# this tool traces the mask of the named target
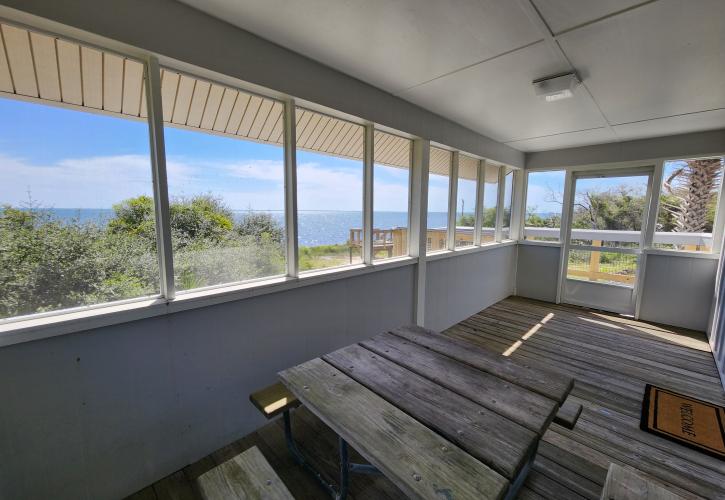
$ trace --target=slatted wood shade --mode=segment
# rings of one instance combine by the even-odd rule
[[[475,181],[477,178],[477,172],[480,161],[478,159],[471,157],[467,155],[461,154],[459,157],[459,169],[458,174],[459,178],[461,178]]]
[[[450,151],[434,147],[430,147],[429,174],[437,175],[450,176],[450,171],[452,159],[452,154]]]
[[[0,95],[20,97],[27,100],[35,100],[122,117],[143,119],[147,116],[144,67],[139,61],[55,37],[6,24],[0,24]],[[168,69],[161,68],[161,83],[163,120],[168,125],[279,145],[283,143],[283,104],[277,100],[255,95]],[[302,108],[297,108],[297,146],[301,149],[363,161],[363,126]],[[375,135],[375,162],[404,169],[410,167],[410,140],[377,131]]]

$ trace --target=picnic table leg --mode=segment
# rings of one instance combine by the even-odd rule
[[[324,489],[336,500],[346,500],[349,488],[349,472],[365,474],[382,474],[374,465],[351,463],[349,460],[349,455],[348,444],[343,438],[339,437],[340,471],[340,481],[339,490],[332,484],[325,480],[323,476],[313,467],[299,448],[294,440],[292,433],[290,410],[283,411],[284,430],[287,447],[295,462],[306,469],[311,472]]]
[[[537,442],[529,457],[510,486],[505,496],[505,500],[512,500],[516,498],[528,475],[537,455],[538,446],[538,442]]]

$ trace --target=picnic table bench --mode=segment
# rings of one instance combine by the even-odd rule
[[[499,354],[419,327],[402,327],[287,369],[279,374],[283,383],[306,407],[337,433],[340,439],[340,483],[337,487],[321,481],[334,497],[341,499],[347,495],[350,472],[381,473],[390,479],[409,497],[425,499],[514,498],[521,486],[534,459],[539,441],[572,388],[573,378],[534,368],[506,359]],[[348,457],[348,443],[356,449],[371,464],[350,464]]]

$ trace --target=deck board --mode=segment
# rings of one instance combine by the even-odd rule
[[[643,432],[638,427],[642,393],[646,383],[655,383],[682,391],[698,386],[697,396],[724,404],[725,394],[716,379],[715,365],[703,333],[637,321],[619,316],[581,308],[510,297],[447,330],[444,334],[504,353],[520,342],[507,356],[535,367],[543,367],[577,378],[570,396],[585,407],[573,431],[553,423],[540,442],[539,456],[519,498],[523,499],[598,498],[611,462],[634,467],[645,477],[666,484],[685,498],[725,498],[725,463],[674,443]],[[245,449],[256,444],[297,499],[326,498],[313,479],[292,462],[286,450],[280,419],[233,443],[231,451]],[[299,408],[293,420],[294,432],[301,446],[332,479],[336,479],[336,438],[333,432],[306,409]],[[355,476],[351,484],[351,497],[355,499],[383,499],[402,498],[401,494],[391,482],[381,477]],[[171,488],[178,487],[177,498],[187,498],[191,489],[182,485],[181,475],[143,489],[136,498],[164,498]],[[194,469],[203,471],[211,462],[200,462],[184,470],[191,484]],[[225,454],[217,452],[219,460]]]

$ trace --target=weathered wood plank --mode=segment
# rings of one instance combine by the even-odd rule
[[[279,373],[280,378],[303,403],[308,408],[400,487],[405,494],[412,498],[440,498],[441,494],[456,498],[501,498],[508,486],[506,479],[462,450],[322,360],[316,359]],[[345,406],[338,403],[339,398],[345,398]]]
[[[390,331],[395,335],[445,355],[503,379],[536,392],[556,401],[560,404],[565,400],[573,385],[573,378],[556,373],[533,369],[523,364],[515,363],[502,357],[498,354],[470,343],[460,341],[450,338],[429,330],[414,326],[409,326]]]
[[[556,414],[554,421],[558,424],[571,429],[574,427],[582,411],[582,405],[574,400],[570,397],[561,406]]]
[[[224,463],[205,473],[197,479],[197,483],[201,496],[206,500],[293,500],[292,496],[287,488],[274,471],[256,446],[247,450]]]
[[[436,352],[413,343],[391,334],[381,334],[369,340],[361,342],[362,346],[436,383],[508,418],[542,435],[550,423],[556,411],[557,403],[553,400],[462,363]]]
[[[323,356],[325,360],[344,373],[460,447],[508,479],[513,480],[531,453],[538,438],[536,434],[504,417],[398,365],[360,346],[353,345]]]
[[[669,490],[662,485],[647,480],[638,474],[636,470],[630,467],[623,467],[613,463],[609,468],[609,472],[601,496],[601,500],[681,500],[682,497]]]
[[[281,413],[286,410],[299,406],[300,402],[280,381],[255,392],[250,395],[250,400],[259,411],[263,413],[266,418],[271,418]]]

